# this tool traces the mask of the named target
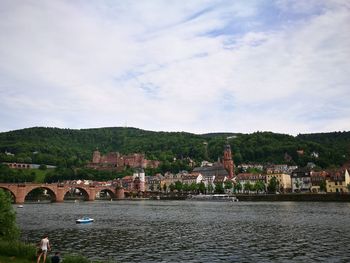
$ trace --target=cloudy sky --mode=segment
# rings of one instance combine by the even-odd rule
[[[230,131],[235,132],[271,131],[291,134],[350,130],[350,2],[346,0],[314,0],[296,1],[288,0],[196,1],[170,0],[116,1],[2,0],[0,6],[0,132],[35,126],[45,126],[67,128],[80,128],[126,126],[158,131],[184,131],[198,133]]]

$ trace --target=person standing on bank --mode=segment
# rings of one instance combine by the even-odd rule
[[[41,256],[43,255],[43,262],[46,262],[46,258],[48,250],[52,249],[50,247],[50,245],[49,240],[47,235],[43,235],[45,236],[41,239],[39,246],[39,250],[38,253],[37,263],[40,263]]]

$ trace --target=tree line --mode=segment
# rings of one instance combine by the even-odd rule
[[[17,162],[53,165],[66,168],[72,168],[83,167],[91,160],[93,151],[98,148],[103,155],[114,150],[122,154],[139,153],[144,153],[147,159],[162,161],[162,166],[155,172],[163,172],[168,171],[175,172],[188,169],[194,162],[197,166],[203,159],[214,162],[223,155],[223,148],[226,143],[230,143],[233,153],[235,164],[248,163],[282,163],[295,164],[299,166],[304,166],[311,161],[321,168],[338,167],[350,159],[350,132],[340,132],[313,134],[302,134],[294,136],[269,132],[257,132],[250,134],[218,133],[201,135],[182,132],[155,132],[132,128],[124,128],[120,127],[76,130],[70,129],[37,127],[0,133],[0,162]]]

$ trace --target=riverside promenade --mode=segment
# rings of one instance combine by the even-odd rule
[[[332,193],[333,194],[326,193],[322,194],[318,193],[319,194],[313,193],[289,193],[287,194],[238,194],[236,195],[239,201],[250,201],[255,202],[262,201],[273,202],[277,201],[277,202],[281,201],[300,202],[350,202],[350,194],[344,193],[340,194]]]

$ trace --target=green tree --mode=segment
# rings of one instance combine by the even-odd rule
[[[301,182],[297,179],[294,183],[294,184],[297,189],[295,190],[299,192],[301,190],[299,189],[301,186]]]
[[[163,186],[163,190],[166,194],[167,190],[167,185],[165,183]]]
[[[326,182],[324,181],[323,180],[320,184],[320,191],[322,192],[326,192]],[[349,190],[350,188],[349,189],[350,183],[347,187],[348,187]]]
[[[169,187],[169,188],[172,193],[175,189],[175,186],[172,182]]]
[[[254,186],[254,190],[255,189],[257,193],[265,191],[265,186],[264,182],[263,182],[259,180],[259,181],[256,182]]]
[[[276,192],[278,188],[278,182],[275,176],[273,176],[270,180],[268,185],[267,188],[268,192],[271,193],[276,193]]]
[[[204,194],[206,192],[206,188],[204,182],[202,182],[198,184],[198,189],[200,193]]]
[[[194,182],[190,184],[189,188],[191,192],[192,193],[196,193],[198,190],[198,185]]]
[[[215,193],[221,194],[224,193],[224,188],[222,183],[216,183],[215,186]]]
[[[209,183],[207,188],[208,192],[208,193],[212,193],[214,189],[213,190],[213,186],[212,183]]]
[[[19,230],[17,226],[15,221],[16,217],[15,213],[11,204],[11,199],[10,194],[1,189],[0,190],[0,239],[3,240],[10,241],[17,240],[19,237]]]
[[[234,191],[240,193],[238,192],[242,191],[243,188],[241,183],[239,182],[237,182],[234,186]]]
[[[183,189],[183,185],[182,182],[178,181],[176,181],[175,184],[175,189],[179,192]]]
[[[188,192],[190,191],[190,185],[189,185],[186,183],[182,185],[182,191],[187,193]]]
[[[249,193],[252,189],[253,187],[253,186],[249,181],[245,183],[244,186],[244,191]]]
[[[228,190],[233,188],[233,184],[231,180],[228,180],[224,182],[224,187],[227,191]]]

